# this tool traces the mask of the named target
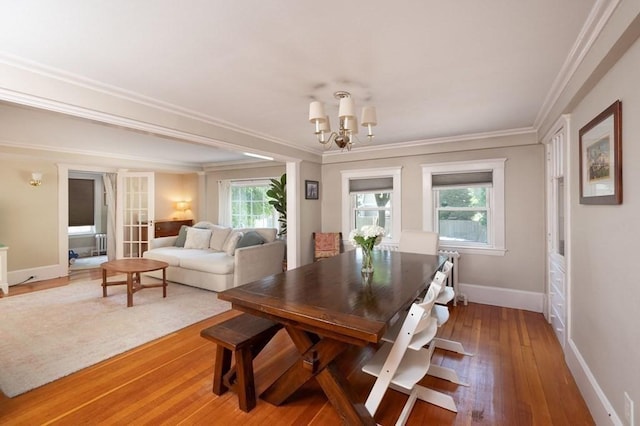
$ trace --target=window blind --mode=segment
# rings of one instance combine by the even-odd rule
[[[69,209],[69,226],[91,226],[95,225],[95,216],[94,212],[95,200],[95,185],[94,180],[84,179],[68,179]]]
[[[349,179],[349,193],[360,192],[389,191],[393,190],[393,177],[382,177],[380,178],[356,179]]]
[[[481,171],[479,172],[451,173],[441,174],[432,174],[432,186],[433,188],[449,186],[470,186],[482,184],[493,184],[493,171]]]

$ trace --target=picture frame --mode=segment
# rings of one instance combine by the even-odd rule
[[[579,144],[580,204],[603,205],[613,205],[622,203],[622,105],[621,101],[617,100],[596,117],[579,130]]]
[[[305,199],[318,200],[319,198],[319,181],[305,180]]]

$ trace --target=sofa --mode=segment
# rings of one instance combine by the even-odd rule
[[[166,270],[167,280],[218,292],[250,282],[282,271],[285,249],[285,242],[276,238],[277,229],[273,228],[252,228],[234,229],[207,222],[198,222],[192,227],[182,226],[178,236],[156,238],[150,242],[150,249],[143,253],[144,258],[167,262],[169,265]],[[162,271],[152,271],[145,274],[162,279]]]

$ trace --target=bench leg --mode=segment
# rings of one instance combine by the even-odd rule
[[[253,358],[250,348],[235,351],[236,360],[237,378],[237,384],[236,389],[238,396],[239,406],[242,411],[248,412],[256,406],[256,395],[252,364]]]
[[[214,366],[213,381],[213,393],[217,395],[221,395],[225,393],[229,388],[224,384],[223,379],[224,375],[230,370],[231,362],[231,351],[217,344],[216,357]]]

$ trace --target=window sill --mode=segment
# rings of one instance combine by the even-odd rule
[[[485,255],[492,256],[504,256],[507,250],[506,249],[489,247],[471,247],[440,244],[439,249],[442,250],[456,251],[461,254]]]

